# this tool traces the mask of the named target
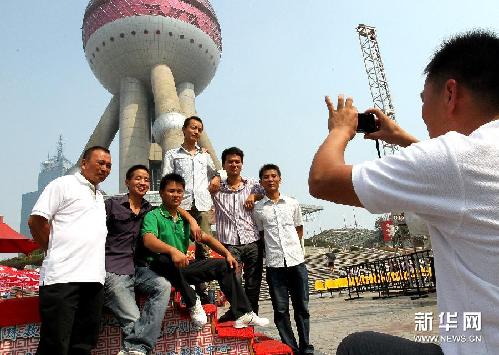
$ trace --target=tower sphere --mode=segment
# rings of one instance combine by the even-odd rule
[[[194,84],[194,89],[197,96],[209,84],[215,73],[220,60],[222,48],[220,27],[214,11],[208,0],[91,0],[86,8],[83,22],[82,37],[85,56],[94,74],[106,89],[113,94],[119,93],[121,78],[130,77],[141,80],[144,84],[149,85],[151,69],[157,64],[167,64],[171,69],[177,84],[186,82]]]

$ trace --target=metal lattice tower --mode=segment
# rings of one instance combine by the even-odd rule
[[[368,80],[371,94],[373,101],[375,107],[381,110],[392,119],[395,120],[395,111],[392,103],[387,81],[381,57],[377,41],[376,32],[375,27],[368,26],[360,23],[356,29],[358,34]],[[398,146],[393,144],[382,142],[383,153],[384,155],[391,154],[398,150]]]

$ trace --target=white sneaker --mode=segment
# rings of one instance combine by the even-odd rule
[[[128,353],[128,352],[124,350],[120,350],[117,354],[118,355],[127,355]]]
[[[205,312],[201,304],[199,297],[197,297],[195,305],[189,309],[190,313],[191,321],[194,326],[198,328],[202,328],[206,323],[207,325],[207,317]]]
[[[268,325],[270,321],[266,318],[260,317],[256,314],[253,312],[248,312],[237,319],[234,324],[234,328],[244,328],[250,326],[255,326],[255,325],[264,327]]]
[[[131,355],[147,355],[146,353],[141,351],[135,350],[131,350],[126,354]]]

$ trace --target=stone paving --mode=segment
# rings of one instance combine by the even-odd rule
[[[337,293],[331,298],[329,293],[324,293],[322,299],[318,293],[311,292],[309,307],[311,318],[311,341],[316,350],[316,354],[335,354],[337,346],[344,337],[353,332],[369,330],[386,333],[414,340],[415,333],[415,312],[433,312],[433,316],[437,314],[435,293],[430,294],[427,298],[412,300],[407,296],[403,296],[384,299],[372,299],[376,294],[365,293],[361,299],[346,301],[344,292],[340,297]],[[259,314],[270,319],[272,324],[268,327],[255,329],[279,340],[279,335],[273,323],[272,307],[270,301],[262,301]],[[438,335],[438,327],[431,332],[425,332],[424,335]]]

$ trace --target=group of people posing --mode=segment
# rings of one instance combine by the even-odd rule
[[[33,209],[29,222],[33,237],[47,252],[40,273],[40,312],[42,322],[38,354],[89,354],[98,337],[102,306],[109,308],[122,328],[122,343],[119,355],[138,355],[151,353],[161,332],[162,322],[169,303],[172,286],[179,292],[190,314],[192,327],[201,329],[208,321],[202,305],[207,299],[205,283],[216,280],[231,307],[218,321],[233,321],[235,329],[252,325],[267,326],[269,320],[257,315],[265,254],[267,281],[274,311],[274,319],[282,341],[290,346],[296,354],[314,354],[309,340],[308,277],[302,248],[303,224],[300,206],[296,200],[280,193],[281,172],[277,165],[267,163],[259,170],[259,180],[241,176],[244,154],[240,148],[232,147],[222,151],[223,171],[217,171],[209,153],[198,146],[197,141],[203,129],[203,122],[198,116],[186,118],[183,127],[184,143],[179,147],[165,153],[163,175],[159,185],[160,206],[155,208],[144,198],[150,187],[150,171],[146,165],[133,165],[126,173],[127,194],[104,199],[97,185],[106,179],[111,169],[111,156],[107,149],[98,145],[84,151],[80,172],[56,179],[46,187]],[[289,297],[292,301],[298,336],[297,342],[292,329],[289,312]],[[212,236],[208,213],[214,205],[216,219],[216,238]],[[191,241],[195,244],[195,260],[190,260],[186,254]],[[206,246],[224,258],[208,258]],[[137,294],[144,298],[142,308],[136,303]]]
[[[221,158],[228,178],[218,178],[211,158],[195,144],[203,127],[200,118],[192,117],[185,121],[183,129],[185,140],[180,148],[166,152],[160,190],[162,205],[154,210],[143,197],[149,188],[149,170],[144,166],[131,167],[126,177],[129,194],[105,201],[96,186],[109,175],[112,160],[107,149],[95,147],[85,151],[79,174],[59,178],[47,186],[34,208],[29,222],[33,237],[47,252],[40,274],[41,339],[37,354],[88,354],[96,340],[103,297],[119,320],[123,330],[123,354],[145,354],[152,350],[158,336],[172,285],[181,292],[195,325],[202,326],[207,320],[197,295],[189,285],[217,279],[232,308],[222,318],[234,320],[236,328],[254,324],[264,325],[269,321],[257,315],[263,255],[265,249],[266,272],[276,325],[282,340],[297,354],[314,353],[309,341],[308,278],[300,242],[303,232],[300,208],[296,200],[279,193],[281,174],[277,165],[267,164],[260,169],[259,182],[241,177],[243,154],[237,147],[225,150]],[[453,37],[443,43],[425,69],[426,79],[422,94],[422,116],[431,139],[420,142],[379,109],[367,110],[376,116],[379,131],[365,135],[369,139],[378,139],[403,147],[398,154],[354,165],[345,164],[345,149],[357,131],[358,117],[352,98],[340,95],[336,103],[326,96],[329,115],[327,136],[315,155],[309,174],[309,190],[312,196],[337,203],[365,208],[372,213],[403,211],[416,213],[427,223],[432,242],[437,278],[437,301],[440,314],[455,314],[463,323],[442,327],[442,344],[423,343],[374,332],[351,333],[338,346],[337,355],[432,354],[497,354],[499,347],[499,207],[499,37],[491,32],[476,30]],[[198,249],[199,259],[190,263],[185,255],[190,238],[208,245],[226,260],[203,260],[202,248]],[[206,215],[213,201],[216,210],[217,239],[210,236]],[[299,341],[294,338],[289,315],[289,297],[292,301]],[[134,289],[147,296],[141,313],[135,302]],[[240,262],[244,265],[245,287],[243,291],[236,271]],[[471,314],[475,317],[473,328],[464,316]],[[478,333],[480,341],[465,341]]]

